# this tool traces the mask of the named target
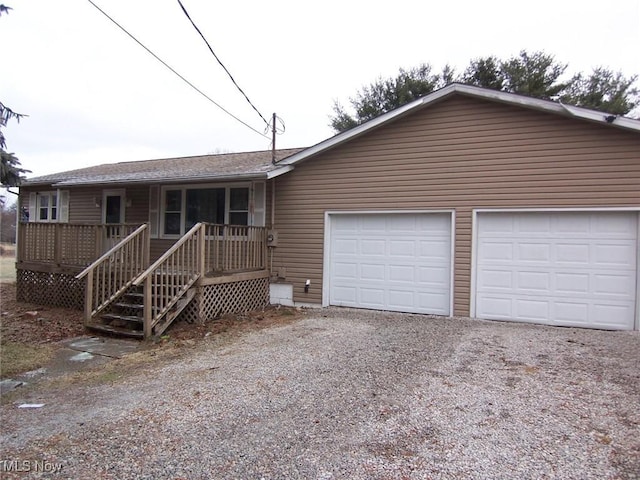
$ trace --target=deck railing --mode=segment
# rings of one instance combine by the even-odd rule
[[[19,228],[17,262],[48,264],[83,267],[88,265],[139,227],[139,224],[92,224],[42,223],[32,222],[30,223],[20,223]]]
[[[205,224],[205,256],[204,260],[206,272],[227,272],[253,270],[257,270],[266,268],[267,249],[266,244],[267,229],[263,227],[213,224]]]
[[[156,261],[133,281],[135,286],[144,285],[144,338],[150,338],[154,333],[154,328],[200,277],[203,270],[204,246],[204,224],[198,223]]]
[[[79,280],[86,277],[85,304],[85,323],[89,322],[95,316],[130,287],[134,279],[138,277],[146,268],[149,262],[149,230],[147,224],[143,224],[101,256],[75,277]]]

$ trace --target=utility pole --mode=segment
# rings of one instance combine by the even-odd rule
[[[274,112],[272,116],[272,164],[275,165],[276,163],[276,113]]]

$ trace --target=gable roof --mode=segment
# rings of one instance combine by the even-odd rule
[[[49,185],[56,187],[91,185],[196,181],[211,181],[265,179],[275,178],[294,169],[296,164],[351,140],[392,121],[433,105],[454,95],[461,95],[541,111],[630,131],[640,132],[640,121],[628,118],[545,100],[468,85],[454,83],[405,105],[386,113],[358,126],[329,138],[309,148],[282,149],[276,151],[276,165],[272,164],[272,150],[195,156],[107,164],[32,178],[23,181],[22,186]]]
[[[293,169],[296,164],[351,140],[383,125],[421,109],[428,107],[454,95],[462,95],[555,114],[602,124],[614,128],[620,128],[633,131],[640,132],[640,121],[593,110],[567,105],[557,102],[467,85],[454,83],[382,115],[303,150],[284,159],[278,163],[280,168],[270,173],[270,178],[277,177]]]
[[[60,187],[92,185],[192,181],[214,181],[269,178],[269,173],[279,167],[272,164],[272,150],[250,152],[207,155],[138,161],[134,161],[100,165],[31,178],[24,181],[21,186],[50,185]],[[276,162],[302,150],[301,148],[276,150]]]

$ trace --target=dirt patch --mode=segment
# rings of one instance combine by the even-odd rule
[[[86,334],[83,324],[82,312],[77,310],[49,307],[41,305],[21,302],[16,302],[16,283],[0,283],[0,336],[2,343],[13,342],[35,345],[52,343]]]

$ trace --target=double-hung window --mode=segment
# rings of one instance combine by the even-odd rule
[[[162,191],[162,236],[178,236],[183,235],[198,222],[204,222],[218,224],[249,225],[249,203],[250,187],[244,186],[222,187],[208,187],[186,188],[165,187]]]
[[[37,203],[38,221],[43,222],[55,222],[57,219],[57,196],[56,192],[48,192],[39,194],[37,198]]]
[[[25,210],[24,219],[30,222],[68,222],[69,208],[69,192],[65,190],[50,191],[30,192],[28,199],[28,210]]]

